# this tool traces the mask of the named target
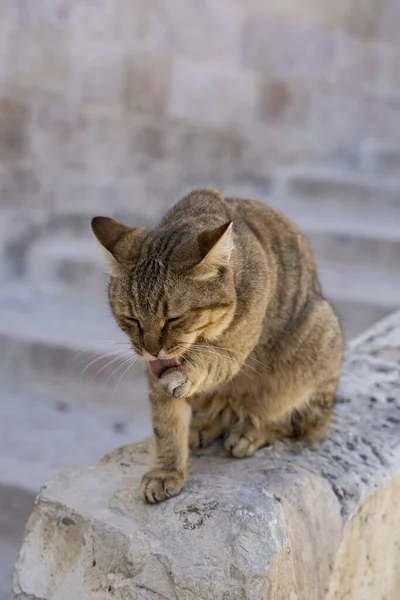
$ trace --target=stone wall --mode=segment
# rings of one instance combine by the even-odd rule
[[[268,194],[269,175],[275,167],[284,164],[348,163],[363,140],[400,137],[400,47],[399,42],[400,6],[397,0],[273,1],[204,0],[172,0],[168,3],[157,0],[5,0],[0,7],[0,200],[1,208],[57,212],[134,211],[154,217],[183,190],[197,183],[222,184],[256,180]]]

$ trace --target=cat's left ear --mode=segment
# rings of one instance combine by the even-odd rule
[[[203,258],[200,262],[193,270],[192,275],[198,279],[208,279],[218,275],[218,269],[229,264],[232,252],[234,248],[233,235],[233,222],[229,221],[223,225],[213,230],[202,232],[198,238],[198,242],[201,254]]]
[[[129,227],[114,219],[107,217],[99,217],[92,218],[91,224],[91,228],[94,235],[104,250],[107,262],[109,266],[109,274],[112,276],[117,276],[120,270],[120,265],[125,255],[128,256],[131,252],[133,246],[137,238],[137,234],[143,229],[139,227]]]

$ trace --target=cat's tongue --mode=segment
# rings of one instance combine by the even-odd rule
[[[155,378],[160,379],[164,371],[172,367],[177,367],[181,366],[179,361],[176,357],[171,359],[158,359],[150,361],[149,365],[151,372]]]

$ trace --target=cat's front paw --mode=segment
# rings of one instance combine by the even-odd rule
[[[154,468],[147,472],[143,477],[141,483],[141,495],[144,501],[151,504],[154,504],[162,502],[178,494],[182,489],[184,482],[184,477],[175,470],[166,470],[159,468]]]
[[[174,367],[166,370],[159,380],[166,393],[177,398],[186,398],[194,394],[198,386],[190,381],[187,375],[181,367]]]

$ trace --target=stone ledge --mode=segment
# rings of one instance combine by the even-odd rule
[[[400,514],[397,507],[400,493],[400,365],[379,357],[366,354],[362,339],[353,344],[345,363],[334,422],[326,439],[315,448],[304,448],[300,444],[284,443],[260,451],[251,459],[239,461],[222,456],[218,446],[193,455],[185,488],[180,496],[156,507],[143,505],[138,498],[139,479],[151,459],[151,442],[147,441],[110,452],[98,465],[66,471],[50,481],[41,491],[30,519],[14,575],[13,600],[121,599],[218,600],[338,600],[344,598],[358,600],[397,599],[400,591]],[[385,347],[384,332],[388,327],[386,320],[372,330],[376,346]]]

